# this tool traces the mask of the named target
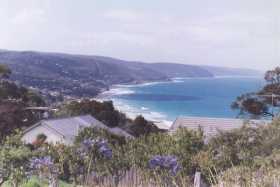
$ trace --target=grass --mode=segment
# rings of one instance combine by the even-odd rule
[[[47,187],[49,186],[47,182],[45,181],[40,180],[36,177],[33,177],[25,183],[24,183],[19,186],[24,187]],[[59,181],[59,187],[74,187],[74,185],[69,184],[63,181]],[[7,182],[6,182],[1,186],[4,187],[12,187],[12,186],[8,180]]]

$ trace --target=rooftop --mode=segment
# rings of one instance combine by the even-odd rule
[[[90,127],[94,127],[108,130],[110,132],[116,135],[123,136],[130,138],[134,137],[120,128],[110,128],[105,125],[90,115],[85,115],[83,116],[79,116],[66,118],[56,119],[47,120],[43,120],[35,125],[25,130],[25,133],[30,131],[35,128],[39,126],[43,126],[46,127],[51,130],[63,137],[63,138],[68,140],[72,140],[78,135],[79,131],[83,128]]]
[[[80,116],[67,118],[59,119],[48,120],[44,120],[40,123],[43,125],[46,125],[60,134],[66,137],[69,136],[74,136],[78,135],[80,129],[82,128],[89,127],[94,127],[107,129],[108,127],[106,126],[101,122],[89,115],[84,115],[86,116]]]
[[[253,127],[256,127],[260,125],[264,125],[269,123],[272,121],[268,120],[247,120],[232,118],[218,118],[198,117],[178,117],[174,122],[168,131],[172,132],[176,131],[178,128],[182,127],[194,130],[198,130],[200,128],[203,130],[206,137],[206,139],[210,137],[214,136],[218,133],[219,129],[221,131],[227,131],[242,127],[245,123]]]

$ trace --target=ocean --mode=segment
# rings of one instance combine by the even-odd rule
[[[192,116],[211,117],[234,118],[238,115],[238,111],[231,110],[231,104],[236,98],[242,94],[259,90],[264,86],[264,82],[262,78],[258,77],[217,77],[213,78],[176,78],[169,82],[159,82],[136,85],[117,85],[103,94],[103,100],[112,100],[117,109],[127,114],[128,117],[133,118],[140,114],[156,123],[165,125],[167,128],[179,116]]]

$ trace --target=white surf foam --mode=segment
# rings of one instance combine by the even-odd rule
[[[171,125],[172,123],[172,121],[167,120],[167,116],[159,112],[153,111],[152,111],[147,107],[144,106],[139,108],[133,106],[121,101],[117,99],[112,99],[115,107],[118,110],[126,114],[128,118],[134,119],[138,116],[141,115],[146,119],[153,122],[160,128],[164,129],[168,129]]]
[[[153,122],[160,128],[164,129],[168,129],[171,125],[172,121],[168,120],[166,115],[156,111],[153,111],[149,108],[145,106],[137,107],[123,101],[114,97],[114,96],[121,95],[132,94],[136,92],[131,89],[132,87],[145,86],[159,84],[165,82],[155,82],[151,83],[146,83],[138,85],[116,85],[109,90],[102,93],[97,97],[94,99],[101,101],[103,101],[112,100],[116,109],[126,114],[128,118],[135,119],[137,116],[142,115],[146,119]]]

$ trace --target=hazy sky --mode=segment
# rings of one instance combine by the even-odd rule
[[[0,48],[15,50],[34,50],[88,54],[110,56],[130,60],[138,60],[154,62],[176,62],[190,64],[199,64],[218,65],[234,67],[245,67],[262,69],[267,69],[280,64],[280,0],[5,0],[0,0]]]

